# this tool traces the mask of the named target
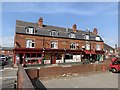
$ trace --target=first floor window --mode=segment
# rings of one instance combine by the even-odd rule
[[[90,44],[86,44],[85,46],[86,50],[90,50]]]
[[[111,48],[110,53],[113,53],[113,50]]]
[[[70,43],[70,49],[76,49],[76,44],[74,43]]]
[[[35,43],[34,40],[26,40],[26,48],[34,48],[35,47]]]
[[[96,50],[101,50],[100,45],[98,43],[96,46]]]
[[[51,41],[51,48],[56,49],[58,48],[58,44],[57,41]]]

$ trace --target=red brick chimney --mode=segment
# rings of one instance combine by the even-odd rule
[[[95,35],[99,34],[98,33],[97,28],[94,28],[93,33]]]
[[[41,16],[38,21],[39,28],[40,26],[42,29],[43,25],[43,18]]]
[[[73,26],[73,32],[77,32],[77,25],[75,23]]]

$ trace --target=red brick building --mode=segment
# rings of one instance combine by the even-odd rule
[[[13,55],[13,47],[0,47],[0,55],[9,56],[7,57],[12,57]]]
[[[14,42],[14,64],[16,64],[19,60],[19,63],[34,64],[40,64],[42,59],[44,59],[44,63],[55,64],[55,63],[74,62],[80,62],[83,60],[103,60],[103,58],[104,50],[103,52],[104,46],[104,42],[100,36],[98,35],[98,31],[95,27],[92,33],[89,30],[83,31],[77,29],[77,25],[75,24],[71,27],[73,28],[65,28],[56,26],[52,26],[43,24],[43,18],[39,18],[38,22],[36,23],[28,22],[17,20],[16,23],[16,28]]]

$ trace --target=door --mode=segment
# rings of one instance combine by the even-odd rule
[[[52,64],[56,64],[56,54],[51,54],[51,58]]]
[[[118,71],[120,71],[120,61],[118,61]]]

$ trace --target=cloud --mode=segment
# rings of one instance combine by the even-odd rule
[[[80,15],[93,15],[101,13],[101,14],[103,13],[104,14],[108,13],[108,14],[112,13],[110,14],[115,14],[113,13],[118,14],[116,13],[117,11],[117,3],[103,3],[105,2],[99,3],[92,3],[76,2],[70,3],[72,2],[67,3],[69,2],[61,2],[63,3],[53,2],[55,3],[50,2],[44,3],[46,2],[25,2],[23,3],[3,3],[3,11],[12,12],[26,12],[41,13],[49,14],[53,13],[51,14],[58,13],[68,13]]]
[[[2,38],[2,46],[5,47],[13,47],[14,45],[14,36],[5,36],[3,37]]]

